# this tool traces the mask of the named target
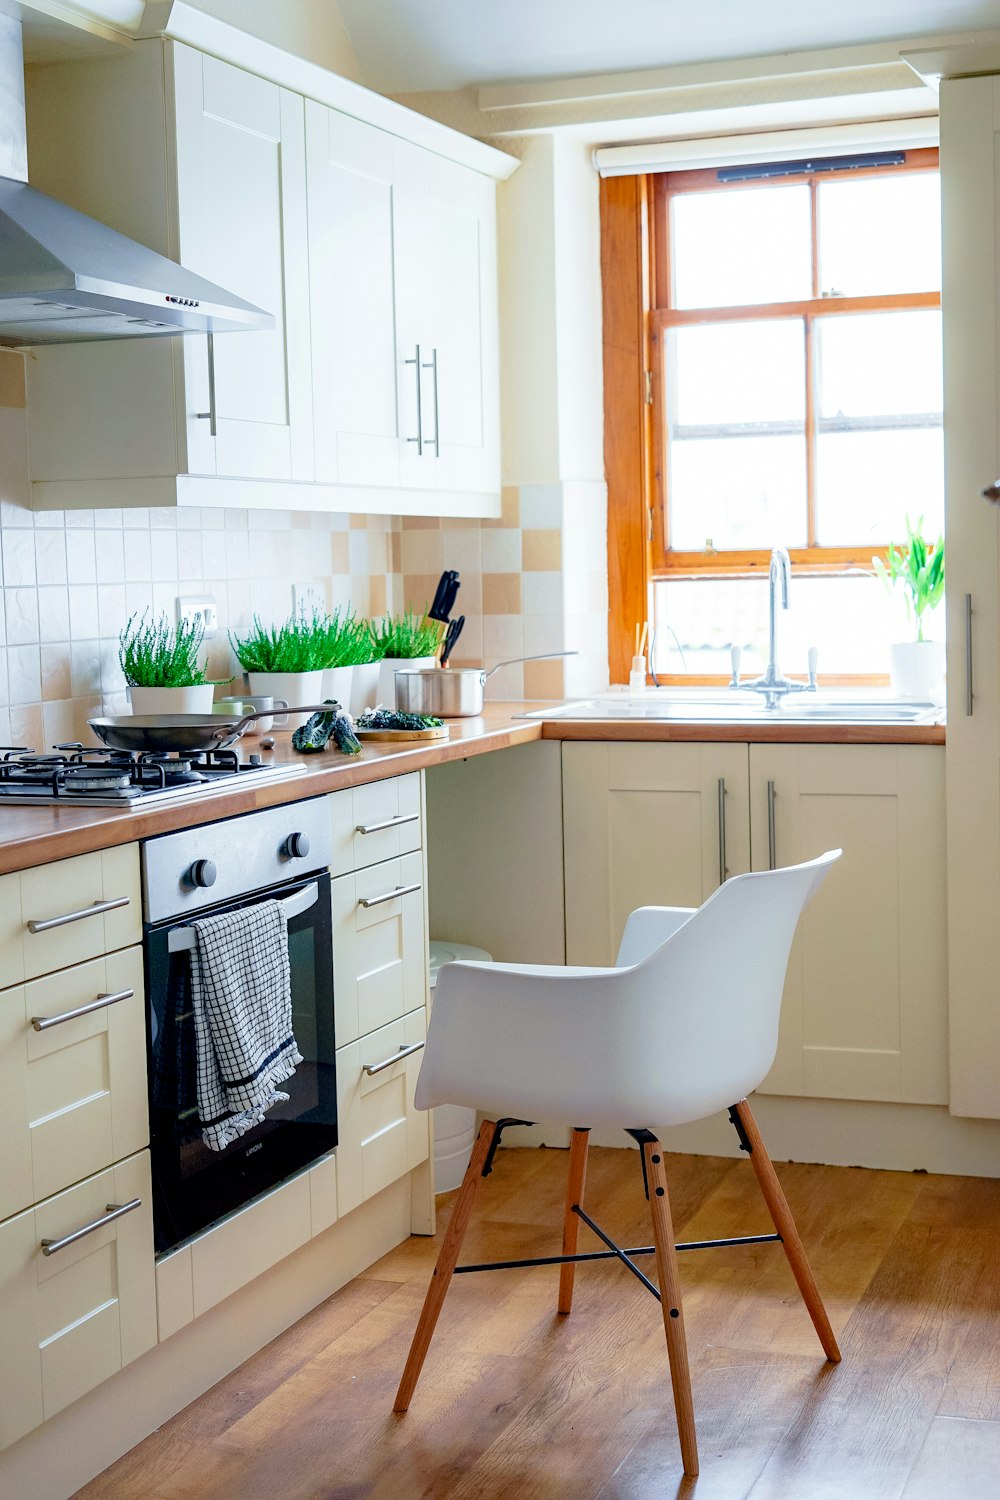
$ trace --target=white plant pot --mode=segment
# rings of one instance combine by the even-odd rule
[[[181,687],[155,687],[132,685],[127,689],[133,715],[175,714],[208,715],[212,713],[214,685],[210,683]]]
[[[422,669],[434,668],[437,659],[433,655],[418,658],[384,658],[379,664],[379,672],[377,690],[377,704],[392,710],[396,710],[395,681],[395,670]]]
[[[890,645],[890,681],[893,694],[902,697],[936,701],[946,668],[945,643],[937,641],[894,643]]]
[[[375,707],[381,663],[376,661],[354,665],[350,703],[350,713],[355,717],[367,710]]]
[[[249,690],[251,694],[269,696],[276,700],[281,700],[290,706],[319,704],[323,702],[324,671],[319,670],[308,672],[286,673],[248,673]],[[311,715],[290,713],[287,718],[287,725],[281,726],[293,729],[306,721]]]
[[[335,700],[350,711],[351,698],[353,687],[354,667],[350,665],[325,669],[323,676],[323,698]]]

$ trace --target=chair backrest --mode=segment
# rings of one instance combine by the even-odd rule
[[[782,994],[791,947],[800,915],[843,851],[833,850],[800,865],[730,877],[673,935],[630,972],[637,985],[632,1001],[648,1013],[631,1019],[657,1038],[663,1051],[658,1062],[648,1050],[639,1065],[648,1088],[665,1092],[672,1111],[687,1119],[731,1104],[757,1087],[771,1067],[776,1053]],[[657,1123],[671,1123],[671,1119],[657,1117]]]

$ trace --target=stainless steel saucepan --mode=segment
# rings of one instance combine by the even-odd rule
[[[170,715],[137,715],[96,718],[88,721],[90,727],[103,744],[110,748],[135,753],[149,753],[200,752],[221,749],[234,743],[256,719],[274,717],[272,708],[245,715],[240,719],[209,715],[184,714]],[[314,704],[289,709],[289,714],[306,714],[329,710],[329,704]]]
[[[577,651],[558,651],[512,659],[499,663],[488,671],[482,668],[457,668],[397,669],[394,675],[396,707],[399,711],[448,718],[476,716],[483,712],[485,682],[502,667],[522,662],[577,655]]]

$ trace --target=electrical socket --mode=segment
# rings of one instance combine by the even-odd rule
[[[214,638],[218,631],[218,611],[215,596],[206,594],[197,596],[178,596],[175,601],[177,619],[179,623],[186,622],[203,625],[205,640]]]
[[[308,617],[315,613],[325,614],[326,610],[326,601],[325,590],[321,584],[314,582],[301,581],[292,584],[292,611],[294,615],[304,614]]]

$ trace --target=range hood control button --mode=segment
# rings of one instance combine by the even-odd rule
[[[303,832],[293,832],[285,841],[283,852],[289,858],[302,858],[308,855],[310,848],[310,841],[308,835]]]
[[[215,862],[209,859],[202,858],[194,861],[188,872],[188,882],[195,887],[208,888],[215,884],[217,877],[217,868]]]

